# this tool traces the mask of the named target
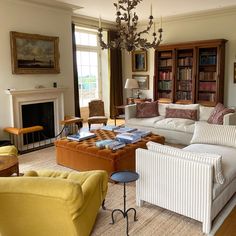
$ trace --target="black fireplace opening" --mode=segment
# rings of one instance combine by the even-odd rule
[[[44,140],[55,137],[54,118],[54,103],[52,102],[47,102],[43,103],[39,103],[22,105],[22,116],[23,128],[25,128],[40,125],[38,126],[43,126],[44,130],[40,132],[36,132],[31,134],[26,135],[24,135],[24,145],[28,143],[29,144],[35,142]]]

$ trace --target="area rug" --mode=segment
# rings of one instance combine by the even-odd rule
[[[138,221],[134,222],[133,219],[133,212],[129,212],[129,235],[142,236],[169,236],[173,235],[184,236],[194,236],[203,235],[201,231],[201,223],[191,219],[169,211],[153,205],[145,203],[143,207],[137,207],[135,203],[135,183],[131,183],[127,185],[127,208],[132,207],[136,207]],[[92,236],[117,236],[126,235],[126,221],[119,212],[116,212],[115,217],[115,224],[111,226],[111,213],[113,209],[118,208],[123,209],[123,185],[119,184],[113,184],[109,183],[108,192],[106,199],[105,205],[107,209],[106,210],[100,209],[92,234]],[[55,158],[55,147],[51,147],[46,149],[41,150],[19,156],[20,172],[22,173],[28,170],[51,169],[56,170],[71,171],[71,169],[57,165]]]

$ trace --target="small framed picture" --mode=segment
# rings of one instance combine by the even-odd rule
[[[140,90],[148,90],[149,88],[149,75],[133,75],[132,78],[136,80],[137,80],[139,87]]]
[[[139,51],[133,51],[132,54],[132,71],[135,72],[140,72],[147,71],[147,51],[141,50]]]
[[[59,62],[59,39],[58,37],[24,33],[16,32],[11,31],[10,34],[12,69],[13,74],[41,74],[60,73]]]
[[[234,83],[236,83],[236,62],[234,62]]]

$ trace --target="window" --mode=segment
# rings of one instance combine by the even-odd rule
[[[100,63],[100,48],[98,45],[97,32],[95,31],[77,27],[75,32],[77,51],[77,59],[78,79],[80,103],[80,107],[87,107],[89,101],[93,99],[97,99],[101,97],[101,88],[100,67],[99,69]]]

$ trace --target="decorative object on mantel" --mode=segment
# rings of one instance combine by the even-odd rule
[[[59,62],[59,46],[58,48],[59,41],[59,37],[46,36],[35,34],[30,34],[10,31],[11,47],[12,72],[12,74],[43,74],[56,73],[60,73]]]
[[[149,75],[132,75],[133,79],[137,80],[139,87],[139,89],[144,90],[148,90],[149,88]]]
[[[133,97],[133,89],[138,89],[139,87],[137,80],[133,79],[131,79],[127,78],[126,81],[125,85],[125,89],[131,89],[132,91],[132,99]]]
[[[132,54],[132,72],[142,72],[147,71],[147,51],[143,50],[139,50],[137,51],[133,51]]]
[[[132,12],[136,7],[142,0],[118,0],[118,2],[113,4],[116,8],[116,18],[117,38],[113,41],[109,42],[106,44],[103,40],[101,21],[101,18],[99,18],[99,25],[98,34],[100,45],[102,49],[115,48],[119,48],[124,49],[130,52],[138,49],[146,50],[152,48],[156,49],[162,40],[162,18],[160,24],[160,28],[158,29],[159,37],[157,37],[156,28],[153,22],[152,9],[152,4],[151,6],[149,20],[148,24],[145,30],[138,32],[137,31],[138,20],[138,16],[136,12]],[[154,40],[152,42],[148,42],[146,38],[142,38],[143,35],[148,35],[151,28],[152,28],[153,23],[154,27],[152,35]]]

